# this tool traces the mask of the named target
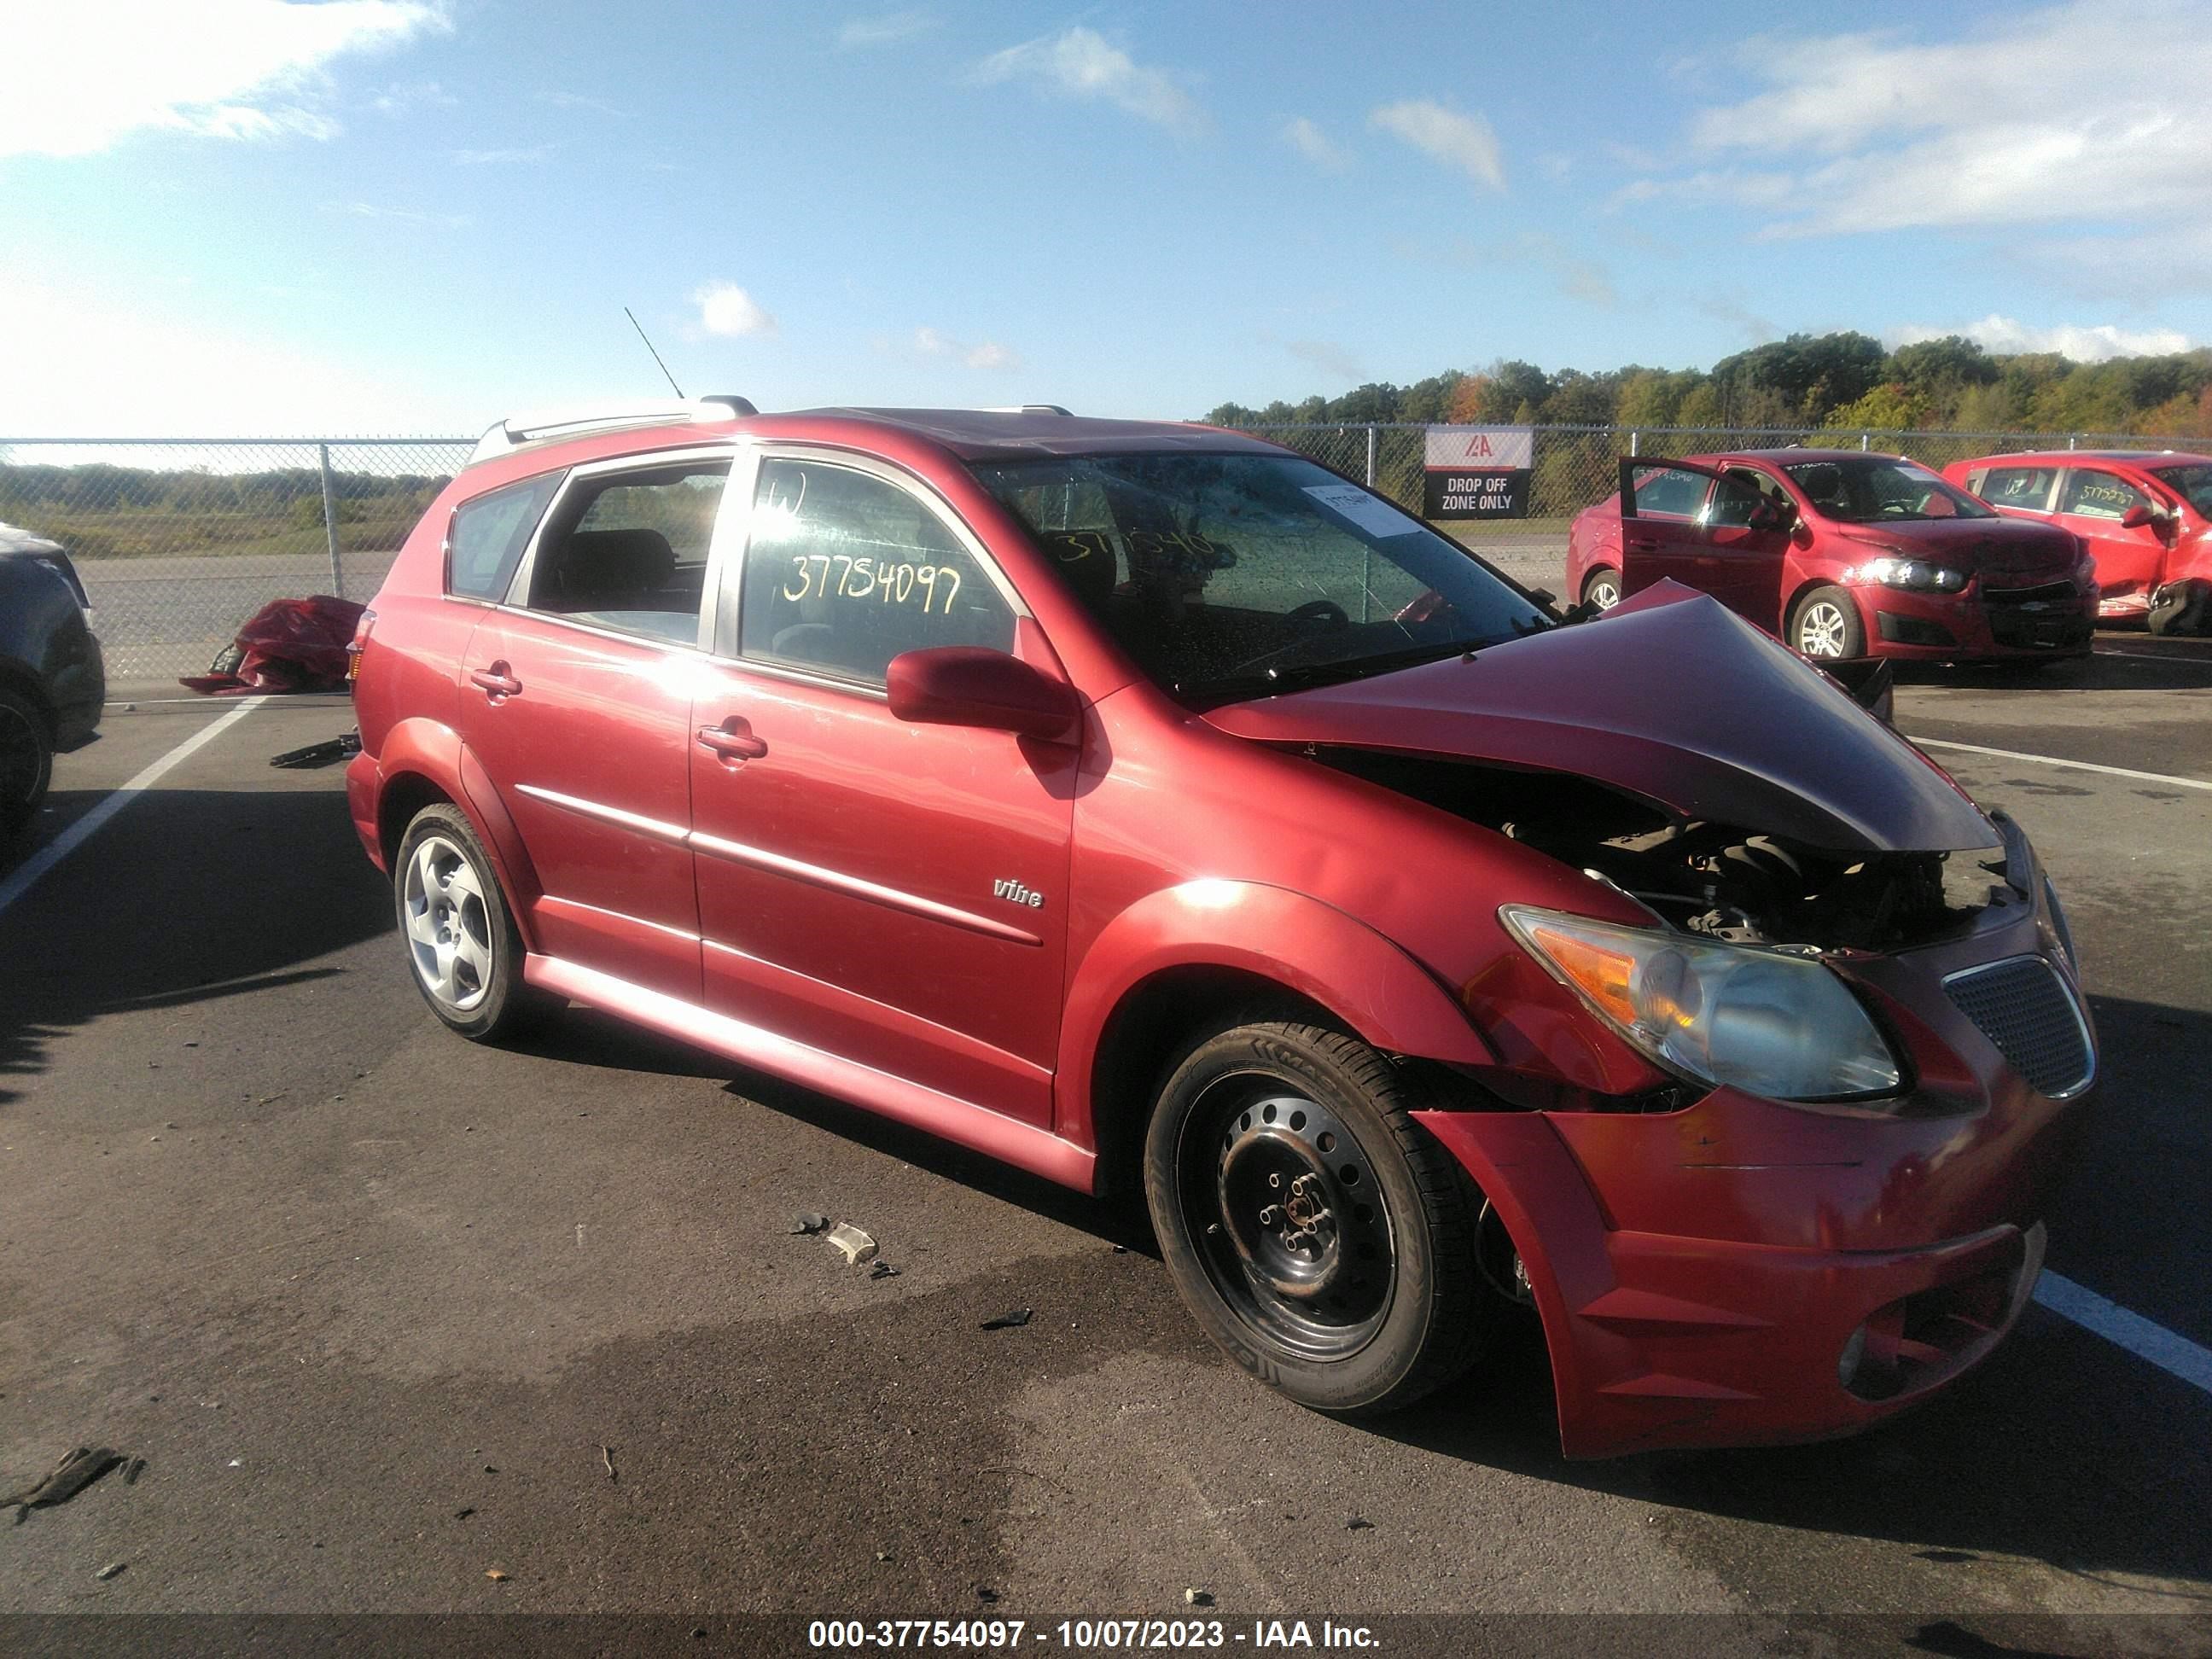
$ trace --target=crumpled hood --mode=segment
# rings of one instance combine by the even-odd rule
[[[2042,522],[2000,517],[1994,519],[1949,518],[1855,525],[1838,530],[1841,540],[1867,547],[1870,557],[1893,551],[1907,556],[1936,561],[1994,580],[1998,583],[2049,580],[2070,573],[2076,554],[2075,537],[2059,526]]]
[[[1849,853],[1953,850],[1997,845],[1998,832],[1941,769],[1815,670],[1710,597],[1662,581],[1597,621],[1562,628],[1458,658],[1339,685],[1215,708],[1203,717],[1220,731],[1255,741],[1407,752],[1577,775],[1646,799],[1686,819],[1711,820],[1826,849]]]

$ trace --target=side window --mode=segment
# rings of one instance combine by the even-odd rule
[[[1994,466],[1982,477],[1977,493],[1994,506],[2043,512],[2050,510],[2052,487],[2057,475],[2057,468],[2028,466]]]
[[[1635,480],[1635,514],[1686,518],[1695,518],[1704,503],[1711,481],[1704,473],[1656,465],[1638,474]]]
[[[2084,517],[2118,520],[2135,506],[2148,504],[2144,494],[2113,474],[2100,471],[2075,470],[2071,473],[2065,486],[2059,511]]]
[[[729,463],[715,459],[589,477],[573,489],[540,542],[531,583],[529,607],[609,629],[691,645],[696,641],[708,544]]]
[[[453,514],[447,538],[447,592],[497,604],[502,600],[530,537],[560,480],[556,473],[496,489],[462,504]]]
[[[1746,467],[1728,468],[1716,490],[1703,522],[1713,526],[1741,526],[1748,525],[1753,511],[1762,501],[1784,501],[1787,499],[1778,484],[1765,475]]]
[[[903,489],[864,472],[832,464],[771,458],[761,465],[741,592],[739,649],[744,657],[882,684],[890,659],[907,650],[956,644],[1012,650],[1014,615],[988,576],[933,510]]]

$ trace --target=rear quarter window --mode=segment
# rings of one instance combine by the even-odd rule
[[[559,474],[550,474],[489,492],[464,503],[454,511],[447,535],[447,592],[495,604],[503,600],[520,557],[559,482]]]
[[[1977,494],[1994,506],[2044,512],[2049,507],[2052,485],[2057,475],[2057,468],[2014,465],[1992,467],[1982,475]]]

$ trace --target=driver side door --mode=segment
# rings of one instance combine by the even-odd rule
[[[1741,477],[1691,463],[1624,459],[1620,465],[1623,597],[1668,578],[1711,595],[1766,632],[1779,635],[1784,562],[1794,513]]]

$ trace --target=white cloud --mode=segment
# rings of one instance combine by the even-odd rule
[[[714,281],[699,287],[690,297],[700,308],[699,325],[707,334],[726,337],[770,336],[778,332],[775,319],[762,307],[743,288],[726,281]]]
[[[1298,117],[1287,123],[1281,131],[1282,140],[1310,162],[1326,172],[1341,173],[1350,167],[1350,156],[1346,151],[1326,135],[1320,127],[1308,118]]]
[[[850,19],[841,27],[837,38],[839,47],[846,49],[872,49],[896,45],[936,29],[940,21],[927,12],[907,10],[874,17]]]
[[[1017,353],[998,342],[988,340],[973,343],[966,343],[932,326],[918,326],[912,337],[913,350],[920,356],[957,357],[970,368],[986,371],[1019,369],[1024,362]]]
[[[459,100],[435,81],[420,81],[392,84],[370,100],[370,107],[380,114],[396,117],[418,106],[453,106]]]
[[[1430,100],[1409,100],[1379,106],[1370,113],[1370,123],[1492,189],[1504,189],[1504,181],[1500,149],[1494,132],[1481,114],[1467,115]]]
[[[397,386],[349,362],[284,342],[277,327],[261,321],[241,331],[179,321],[172,307],[151,298],[143,310],[69,283],[21,281],[0,272],[0,385],[8,387],[9,423],[15,433],[124,432],[142,436],[249,431],[277,434],[375,432],[429,434],[479,431],[489,417],[445,376],[401,374]],[[395,343],[387,338],[377,346],[377,360],[388,364]]]
[[[537,163],[547,160],[553,149],[548,145],[526,147],[455,149],[451,155],[456,164],[466,166],[496,166]]]
[[[450,228],[463,228],[471,222],[469,215],[433,214],[413,210],[385,206],[356,200],[342,203],[325,203],[324,210],[361,219]]]
[[[237,140],[332,137],[339,125],[317,107],[327,95],[327,70],[343,56],[392,48],[449,27],[441,8],[416,0],[333,0],[319,4],[286,4],[283,0],[70,0],[11,7],[5,28],[11,72],[0,88],[0,155],[75,156],[100,153],[137,130],[159,130]]]
[[[601,100],[584,94],[560,90],[546,90],[537,94],[538,100],[555,107],[582,110],[623,119],[630,118],[633,112]]]
[[[2191,349],[2197,343],[2181,331],[2161,329],[2133,331],[2110,325],[2063,324],[2036,328],[1994,313],[1977,322],[1962,326],[1942,328],[1915,324],[1899,327],[1884,337],[1893,346],[1960,334],[1972,339],[1993,354],[2056,353],[2077,362],[2100,362],[2116,357],[2177,353]]]
[[[1181,134],[1192,135],[1204,131],[1208,120],[1202,108],[1164,70],[1140,65],[1093,30],[1079,26],[1001,51],[981,62],[972,77],[981,85],[1020,80],[1077,100],[1104,100],[1136,116]]]
[[[1692,146],[1708,155],[1753,155],[1767,165],[1751,173],[1720,167],[1660,188],[1730,198],[1776,211],[1778,232],[1825,233],[2075,222],[2105,222],[2212,212],[2212,109],[2201,94],[2212,78],[2212,37],[2201,10],[2166,0],[2071,0],[1945,41],[1900,32],[1753,40],[1741,48],[1741,68],[1768,88],[1742,102],[1705,109],[1691,126]],[[2116,42],[2156,42],[2119,80],[2107,71]],[[1796,152],[1807,159],[1802,171],[1773,173],[1771,158]]]

